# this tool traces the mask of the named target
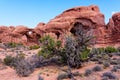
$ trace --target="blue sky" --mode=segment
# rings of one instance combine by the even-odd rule
[[[48,21],[61,13],[65,10],[76,6],[87,6],[93,4],[98,5],[100,9],[100,10],[103,14],[104,12],[105,18],[106,23],[107,23],[112,14],[112,13],[116,12],[120,12],[120,0],[0,0],[0,25],[4,25],[8,26],[12,25],[16,26],[17,25],[24,25],[30,27],[35,27],[39,22],[43,22],[47,23]]]

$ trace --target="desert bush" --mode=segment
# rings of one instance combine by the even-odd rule
[[[90,57],[88,57],[89,52],[88,45],[89,47],[91,43],[92,45],[91,41],[93,38],[92,34],[90,33],[91,34],[87,34],[89,30],[88,29],[84,29],[82,25],[78,22],[77,21],[74,25],[74,28],[71,29],[71,31],[75,37],[71,36],[67,36],[65,41],[65,45],[63,51],[63,53],[66,55],[60,57],[64,57],[64,58],[69,66],[71,67],[78,68],[81,66],[82,61],[86,60]]]
[[[13,48],[14,48],[18,45],[16,43],[12,42],[10,43],[8,43],[8,47]]]
[[[65,55],[60,57],[64,57],[64,60],[66,60],[66,63],[71,67],[80,67],[81,63],[80,56],[80,51],[77,51],[75,47],[76,47],[77,44],[76,43],[72,37],[67,37],[66,40],[64,49]],[[62,52],[62,54],[63,54],[63,53]]]
[[[105,61],[104,63],[103,61],[103,67],[106,68],[110,66],[110,63]]]
[[[65,72],[64,73],[60,73],[57,78],[57,80],[67,79],[68,78],[72,80],[77,80],[75,78],[76,76],[80,76],[81,74],[78,72],[72,72],[71,68],[70,67],[67,69],[60,69]]]
[[[103,58],[104,52],[104,48],[92,48],[92,50],[90,52],[89,57],[91,61],[99,61],[99,59]],[[101,60],[100,59],[100,61],[101,61]]]
[[[19,43],[20,44],[13,42],[9,42],[11,43],[4,44],[9,48],[14,48],[18,46],[21,46],[23,44]]]
[[[94,55],[97,55],[105,52],[105,49],[103,48],[92,48],[91,52],[90,50],[91,55],[90,53],[91,57]]]
[[[90,76],[88,75],[92,74],[92,70],[91,69],[87,69],[87,71],[86,69],[84,75],[86,76]]]
[[[83,61],[87,60],[89,57],[90,50],[88,49],[84,50],[80,55],[80,59]]]
[[[3,61],[5,65],[10,66],[11,66],[12,63],[14,59],[14,57],[10,56],[6,56]]]
[[[117,72],[118,70],[119,68],[120,70],[120,64],[118,65],[114,65],[112,69],[110,70],[113,72]]]
[[[16,61],[16,65],[15,69],[17,74],[20,76],[27,76],[32,73],[34,68],[30,65],[31,64],[27,62],[27,61],[23,59],[19,61]]]
[[[99,53],[104,53],[105,52],[105,48],[97,48],[99,51]]]
[[[29,57],[26,59],[30,64],[32,66],[35,68],[37,68],[43,66],[44,60],[45,59],[41,56],[39,56],[36,54],[34,55],[33,55]]]
[[[51,37],[48,35],[46,35],[40,39],[40,41],[42,44],[41,50],[38,52],[39,57],[40,56],[42,56],[46,58],[49,58],[57,54],[58,51],[61,45],[61,41],[56,41]]]
[[[39,45],[33,45],[29,47],[30,50],[37,49],[41,48],[40,47]]]
[[[23,76],[24,77],[29,75],[33,72],[34,68],[35,67],[31,66],[31,64],[26,60],[25,59],[23,56],[19,55],[17,55],[14,59],[13,63],[11,64],[13,65],[15,70],[16,70],[16,72],[19,76]]]
[[[113,65],[117,65],[118,63],[118,61],[116,60],[110,60],[110,64]]]
[[[118,80],[117,76],[114,74],[110,72],[104,72],[102,76],[103,77],[108,77],[106,78],[111,79]]]
[[[108,46],[108,47],[105,48],[105,52],[108,53],[118,52],[118,50],[116,48]]]
[[[102,70],[101,66],[98,66],[98,65],[94,67],[93,68],[92,70],[96,72],[98,71],[102,71]]]
[[[60,73],[59,75],[58,73],[57,80],[61,80],[66,79],[68,78],[68,74],[66,73]]]

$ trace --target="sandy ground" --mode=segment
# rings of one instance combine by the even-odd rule
[[[44,79],[45,80],[57,80],[58,73],[59,74],[62,72],[59,68],[61,67],[58,65],[53,65],[45,66],[40,68],[36,68],[32,74],[31,74],[27,77],[19,77],[16,73],[14,69],[4,65],[1,63],[0,64],[0,80],[38,80],[38,75],[42,76]],[[110,67],[102,70],[103,71],[97,72],[93,72],[90,76],[86,77],[84,75],[76,77],[76,80],[101,80],[101,75],[102,77],[103,72],[107,72],[111,70],[110,69],[113,67],[111,65]],[[93,62],[88,62],[84,64],[81,68],[77,69],[72,69],[73,72],[76,72],[77,71],[82,74],[87,69],[92,69],[95,65],[99,65],[100,64],[96,64]],[[4,55],[12,55],[16,53],[9,51],[5,54],[3,53],[5,53],[1,48],[0,51],[1,49],[0,54],[0,59],[2,59],[6,56]],[[25,54],[26,52],[26,56],[29,56],[37,53],[39,51],[37,50],[27,50],[29,51],[24,51]],[[120,80],[120,71],[113,73],[116,74],[119,78],[119,80]],[[71,80],[69,79],[63,79],[66,80]],[[61,68],[65,68],[65,66],[64,66]],[[100,66],[102,66],[101,64]]]
[[[35,70],[32,74],[27,77],[20,77],[16,74],[15,70],[9,67],[5,68],[7,69],[0,70],[0,80],[38,80],[38,75],[40,74],[44,79],[45,80],[57,80],[57,78],[58,74],[62,72],[59,68],[59,66],[55,65],[50,65],[52,66],[47,66],[35,69]],[[110,68],[104,69],[103,70],[99,72],[95,72],[90,75],[91,76],[85,77],[84,75],[82,76],[76,77],[77,80],[101,80],[102,73],[105,72],[109,71],[111,67]],[[85,73],[83,72],[87,69],[90,69],[94,67],[94,66],[98,64],[93,63],[90,63],[88,64],[87,64],[81,68],[79,69],[74,69],[72,70],[73,72],[78,71],[81,73]],[[116,73],[115,73],[118,77],[119,75],[119,80],[120,78],[120,71]],[[70,80],[68,79],[63,79],[66,80]]]

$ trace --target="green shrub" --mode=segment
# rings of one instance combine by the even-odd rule
[[[8,66],[11,66],[12,61],[13,63],[14,57],[10,56],[6,56],[4,59],[4,64]]]
[[[81,66],[82,62],[83,61],[88,59],[88,55],[89,51],[88,48],[91,44],[92,42],[90,41],[94,38],[93,37],[91,34],[87,34],[88,30],[89,29],[84,29],[84,28],[81,23],[77,22],[73,25],[75,26],[71,29],[71,34],[72,32],[74,36],[70,36],[66,37],[64,48],[63,53],[65,55],[60,56],[64,58],[61,58],[65,60],[64,63],[65,61],[67,65],[68,64],[69,67],[78,68]]]
[[[46,57],[44,58],[49,58],[55,55],[56,55],[59,50],[61,45],[61,41],[56,41],[51,37],[48,35],[46,35],[40,39],[41,44],[42,42],[41,49],[42,50],[38,51],[38,55],[41,56]]]
[[[7,44],[9,45],[8,46],[12,48],[14,48],[18,45],[16,43],[12,42]]]
[[[108,53],[118,52],[118,50],[116,48],[108,46],[108,47],[105,48],[105,52]]]
[[[99,51],[99,53],[104,53],[105,52],[105,48],[97,48]]]
[[[84,61],[88,59],[89,57],[90,49],[87,49],[83,51],[80,56],[81,60]]]
[[[39,45],[33,45],[29,47],[30,50],[37,49],[41,48],[40,47]]]
[[[38,51],[38,56],[43,56],[45,58],[49,58],[53,56],[52,53],[52,51],[46,49],[42,49]]]
[[[19,43],[11,42],[9,43],[8,43],[5,45],[9,48],[15,48],[15,47],[23,45],[24,44]]]

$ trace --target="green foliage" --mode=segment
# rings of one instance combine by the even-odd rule
[[[80,59],[83,61],[87,60],[89,57],[90,49],[87,49],[83,51],[80,55]]]
[[[19,44],[14,42],[11,42],[6,45],[10,48],[14,48],[23,44],[19,43]]]
[[[8,46],[12,48],[14,48],[18,45],[16,43],[12,42],[7,44],[9,45]]]
[[[60,55],[59,53],[60,59],[60,63],[62,63],[66,64],[67,63],[67,59],[65,47],[64,49],[63,47],[60,51]]]
[[[45,58],[50,58],[52,55],[53,57],[52,52],[52,51],[46,49],[42,49],[38,51],[38,56],[43,56]]]
[[[14,59],[14,57],[10,56],[6,56],[4,59],[4,64],[8,66],[10,66]]]
[[[71,34],[72,32],[75,37],[71,36],[66,37],[66,39],[62,55],[61,57],[63,58],[60,58],[65,60],[61,60],[67,63],[65,64],[68,64],[69,67],[79,68],[81,66],[82,62],[88,59],[88,55],[90,50],[89,51],[88,46],[90,46],[92,44],[91,41],[93,38],[92,34],[91,33],[88,34],[87,32],[89,31],[90,32],[89,29],[84,29],[82,25],[83,24],[81,24],[78,22],[77,21],[74,25],[74,26],[71,30]]]
[[[37,49],[41,48],[40,47],[39,45],[33,45],[29,47],[30,50]]]
[[[109,46],[105,48],[105,52],[108,53],[118,52],[118,50],[116,48]]]
[[[62,43],[60,42],[62,41],[56,41],[56,47],[59,48],[60,48]]]
[[[91,51],[92,54],[98,54],[105,53],[109,53],[118,52],[119,50],[113,47],[109,46],[105,48],[93,48]]]
[[[105,52],[105,48],[97,48],[99,52],[100,53],[104,53]]]
[[[48,35],[46,35],[40,39],[40,41],[42,44],[41,50],[38,52],[39,57],[40,56],[42,56],[46,58],[49,58],[57,54],[57,52],[59,49],[61,45],[61,41],[56,41],[51,37]]]

